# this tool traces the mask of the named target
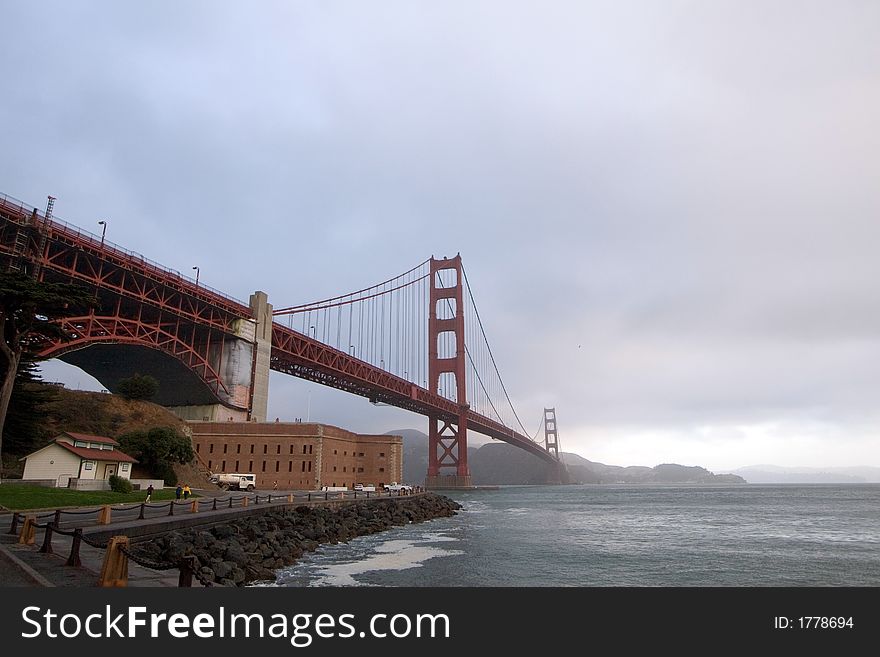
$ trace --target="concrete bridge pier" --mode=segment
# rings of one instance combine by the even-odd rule
[[[223,379],[229,390],[230,405],[218,403],[202,404],[166,405],[170,410],[183,419],[189,420],[218,422],[231,421],[248,421],[265,422],[267,415],[270,362],[272,342],[272,307],[265,292],[257,291],[250,296],[251,318],[243,318],[236,323],[234,338],[211,346],[209,356],[211,362],[222,370]]]
[[[251,379],[250,412],[249,421],[266,422],[267,416],[270,363],[272,341],[273,306],[269,304],[267,294],[262,291],[257,291],[250,296],[250,307],[255,323],[253,366]]]

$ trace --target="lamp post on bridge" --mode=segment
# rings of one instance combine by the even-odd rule
[[[193,266],[192,269],[196,271],[195,284],[197,288],[199,284],[199,282],[200,268],[197,266]]]
[[[314,339],[316,339],[316,327],[313,325],[312,324],[309,328],[311,336]]]
[[[101,248],[103,248],[105,240],[105,237],[107,225],[107,221],[103,220],[101,220],[97,222],[97,224],[102,226],[101,244]]]
[[[349,349],[350,351],[350,355],[354,356],[355,351],[355,347],[354,345],[350,345]]]

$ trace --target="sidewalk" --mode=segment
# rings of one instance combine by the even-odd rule
[[[71,551],[72,537],[53,532],[51,555],[38,552],[45,536],[45,529],[36,529],[35,545],[18,545],[18,534],[8,534],[12,516],[3,513],[0,517],[0,570],[0,586],[37,586],[92,587],[97,586],[106,550],[92,547],[83,541],[80,546],[81,567],[72,567],[64,565]],[[252,504],[246,507],[219,508],[215,511],[208,509],[192,514],[186,504],[175,508],[175,516],[168,516],[166,511],[156,516],[138,520],[136,511],[130,513],[135,517],[106,525],[90,524],[86,525],[78,524],[83,530],[83,536],[94,542],[105,543],[112,536],[126,535],[134,542],[180,529],[192,527],[207,527],[227,522],[244,515],[259,514],[275,510],[300,506],[338,506],[355,502],[352,496],[334,499],[331,494],[330,499],[307,500],[297,497],[293,503],[288,502],[286,496],[270,503]],[[158,571],[140,566],[129,559],[129,572],[128,585],[138,587],[178,587],[179,570],[175,568],[165,571]],[[387,501],[389,497],[377,496],[368,499],[362,496],[356,502],[372,502]],[[72,529],[74,525],[63,521],[61,525],[64,530]],[[201,587],[197,579],[193,578],[192,587]],[[48,518],[42,518],[40,522],[45,523]],[[405,498],[423,494],[416,493]]]
[[[94,548],[83,542],[80,548],[81,567],[68,567],[65,563],[70,552],[72,539],[58,534],[53,535],[53,554],[45,554],[38,552],[42,541],[42,532],[38,532],[36,544],[32,546],[18,545],[16,536],[4,535],[0,543],[0,562],[4,567],[0,571],[0,586],[46,586],[71,587],[93,587],[97,585],[104,558],[105,551]],[[129,560],[129,587],[157,586],[162,587],[177,587],[179,570],[157,571],[144,568]],[[193,587],[202,586],[194,578]]]

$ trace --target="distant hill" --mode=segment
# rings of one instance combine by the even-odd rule
[[[625,467],[608,465],[590,461],[576,454],[563,453],[562,457],[568,468],[571,476],[581,483],[662,483],[733,484],[746,483],[745,479],[734,474],[715,474],[702,467],[673,464],[662,464],[651,468],[643,466],[633,466]]]
[[[663,464],[652,468],[637,466],[624,467],[607,465],[590,461],[576,454],[563,453],[562,456],[574,483],[746,483],[741,477],[734,475],[716,475],[701,467],[690,467],[673,464]],[[478,485],[525,485],[546,483],[550,478],[549,465],[537,457],[523,450],[502,442],[490,442],[478,447],[469,447],[468,458],[473,484]],[[403,472],[405,481],[418,483],[423,481],[427,470],[427,435],[419,430],[405,429],[390,431],[386,433],[404,436],[404,465]]]
[[[788,483],[793,484],[804,484],[815,483],[819,484],[846,483],[880,483],[880,468],[864,466],[817,468],[797,467],[786,467],[771,465],[753,465],[730,471],[744,478],[750,483],[761,484]]]

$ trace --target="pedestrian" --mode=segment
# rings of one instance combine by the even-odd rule
[[[278,483],[276,479],[273,483],[273,490],[277,490],[278,488]]]
[[[188,484],[186,484],[183,489],[183,499],[186,500],[190,497],[192,491],[191,490]]]
[[[179,483],[175,491],[176,498],[177,500],[181,499],[181,497],[183,490],[182,486]]]
[[[147,489],[147,495],[145,501],[145,503],[149,503],[151,501],[151,497],[154,491],[154,488],[152,484],[150,484]]]

